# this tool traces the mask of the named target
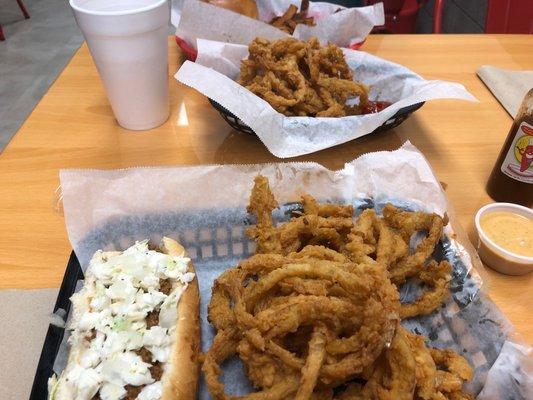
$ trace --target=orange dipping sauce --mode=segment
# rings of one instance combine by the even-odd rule
[[[493,211],[481,216],[479,222],[480,226],[488,238],[497,245],[510,252],[517,255],[529,257],[533,257],[533,220],[521,215],[505,211]]]

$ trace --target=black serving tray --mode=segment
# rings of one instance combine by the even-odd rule
[[[371,133],[376,133],[388,130],[398,126],[414,112],[423,106],[425,102],[421,102],[399,109],[393,116]],[[225,121],[234,129],[238,132],[254,135],[257,135],[249,126],[244,123],[236,116],[224,107],[215,101],[209,98],[209,101],[213,107],[217,110]]]
[[[198,210],[188,213],[159,213],[130,216],[120,216],[110,219],[87,234],[80,244],[80,248],[101,249],[119,249],[135,240],[150,238],[155,239],[163,235],[177,238],[186,249],[196,267],[201,293],[210,292],[212,283],[211,274],[218,275],[230,266],[253,254],[255,248],[244,232],[251,222],[245,208]],[[474,383],[468,389],[478,394],[483,384],[483,378],[494,363],[507,336],[503,315],[483,293],[479,291],[481,282],[462,258],[460,249],[454,241],[446,237],[438,243],[434,255],[435,260],[448,260],[454,268],[450,290],[452,295],[439,310],[431,314],[404,321],[404,326],[410,330],[427,337],[429,345],[434,347],[453,348],[471,360],[476,358]],[[46,400],[48,396],[48,380],[54,373],[53,367],[65,333],[65,328],[50,325],[45,339],[31,391],[30,400]],[[70,298],[76,290],[78,282],[84,279],[84,274],[76,255],[71,253],[53,312],[62,309],[68,314],[71,308]],[[202,348],[205,352],[213,336],[213,329],[207,322],[207,306],[210,296],[202,296],[200,302]],[[295,210],[300,210],[301,203],[286,203],[273,213],[274,222],[287,221]],[[379,214],[385,203],[368,199],[354,199],[352,204],[358,213],[367,208],[375,208]],[[401,301],[412,301],[412,296],[418,296],[416,284],[405,284],[400,293]],[[499,397],[520,399],[520,387],[509,384],[502,388],[506,395]],[[251,387],[244,381],[231,389],[240,394],[248,393]],[[198,399],[203,400],[211,399],[201,379]],[[393,204],[404,209],[413,209],[411,203],[390,199]],[[243,371],[239,363],[232,363],[232,372]]]
[[[59,348],[64,336],[65,328],[50,324],[47,332],[38,364],[29,400],[47,400],[48,396],[48,380],[53,374],[53,367]],[[84,275],[81,266],[74,252],[72,252],[69,259],[65,273],[53,311],[54,313],[61,308],[68,314],[70,310],[71,304],[70,298],[75,291],[76,285],[78,280],[84,280]]]

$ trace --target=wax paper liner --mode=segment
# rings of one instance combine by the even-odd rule
[[[255,37],[260,36],[269,39],[278,39],[290,35],[268,24],[275,16],[283,14],[290,4],[294,4],[300,7],[300,0],[260,0],[256,1],[259,13],[259,19],[254,19],[207,3],[194,0],[174,0],[172,4],[171,20],[176,29],[176,35],[195,48],[197,39],[207,39],[240,44],[249,44]],[[362,43],[375,25],[384,25],[384,17],[383,4],[379,3],[368,7],[346,8],[335,4],[323,2],[310,2],[309,13],[315,20],[315,26],[297,25],[292,36],[299,39],[307,39],[315,35],[323,44],[330,42],[342,47],[353,46]]]
[[[186,247],[195,264],[200,285],[201,301],[202,349],[208,349],[214,331],[206,321],[206,307],[209,301],[213,280],[225,270],[253,253],[254,247],[245,234],[245,228],[253,222],[245,209],[254,176],[260,173],[269,177],[273,192],[282,206],[275,213],[275,221],[288,220],[292,211],[302,206],[297,202],[302,193],[310,193],[320,200],[354,204],[358,213],[364,208],[375,207],[379,210],[389,201],[403,208],[425,210],[443,214],[449,210],[445,195],[425,158],[410,143],[395,151],[366,154],[349,163],[341,170],[333,172],[315,163],[148,168],[139,168],[111,171],[83,170],[62,170],[61,175],[65,217],[70,240],[83,267],[97,249],[125,249],[137,240],[148,238],[156,242],[164,235],[176,238]],[[530,351],[528,346],[508,341],[512,327],[484,292],[478,270],[482,268],[477,256],[463,234],[451,213],[445,236],[433,255],[438,259],[448,259],[454,268],[450,299],[432,315],[403,321],[409,329],[427,336],[430,346],[455,348],[475,366],[475,378],[467,388],[476,394],[483,390],[481,399],[526,399],[531,370],[524,360],[524,352]],[[231,394],[243,394],[250,389],[239,362],[235,358],[226,364],[224,379]],[[60,372],[64,364],[67,346],[64,342],[54,370]],[[412,284],[402,288],[402,301],[411,298],[417,290]],[[200,393],[201,400],[210,398],[202,382]],[[494,374],[503,385],[491,385],[490,380]],[[506,362],[495,362],[503,358]]]
[[[287,117],[273,109],[270,104],[234,81],[239,73],[241,60],[248,56],[247,46],[198,39],[198,57],[195,63],[186,61],[175,75],[177,80],[193,88],[222,105],[252,129],[272,154],[281,158],[297,156],[314,152],[352,140],[370,133],[387,121],[401,108],[429,100],[443,98],[450,98],[474,101],[477,100],[461,84],[435,80],[426,80],[407,68],[361,51],[343,49],[347,63],[354,73],[354,78],[372,87],[369,96],[371,100],[388,101],[394,103],[379,113],[337,118]]]

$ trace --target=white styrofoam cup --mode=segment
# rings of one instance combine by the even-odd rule
[[[77,23],[83,33],[104,85],[113,111],[118,122],[122,127],[133,130],[146,130],[159,126],[167,120],[169,115],[168,84],[168,63],[167,38],[169,15],[169,5],[167,0],[70,0]]]

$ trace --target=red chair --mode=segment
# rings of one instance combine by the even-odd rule
[[[416,33],[416,22],[419,10],[427,3],[427,0],[366,0],[366,5],[383,2],[385,14],[385,26],[376,28],[378,32],[395,33]],[[435,0],[433,20],[433,33],[441,33],[441,25],[443,4],[443,0]]]
[[[30,16],[25,6],[22,1],[23,0],[16,0],[18,4],[18,5],[22,12],[26,20],[30,18]],[[5,38],[1,25],[0,26],[0,41],[4,41],[5,39]]]
[[[533,0],[489,0],[488,5],[487,14],[485,24],[485,33],[514,33],[533,34]],[[399,33],[414,33],[418,11],[427,3],[427,0],[366,0],[366,4],[373,4],[381,1],[384,3],[385,17],[385,25],[376,29],[377,32]],[[435,0],[433,15],[433,33],[441,33],[442,23],[442,16],[444,0]]]
[[[533,33],[533,1],[529,0],[490,0],[488,7],[485,28],[485,33],[520,33],[529,34]]]
[[[533,34],[533,0],[489,0],[488,5],[487,14],[485,24],[485,33],[518,34]],[[433,27],[434,33],[440,33],[441,29],[442,9],[444,4],[444,0],[437,0],[435,3]]]

